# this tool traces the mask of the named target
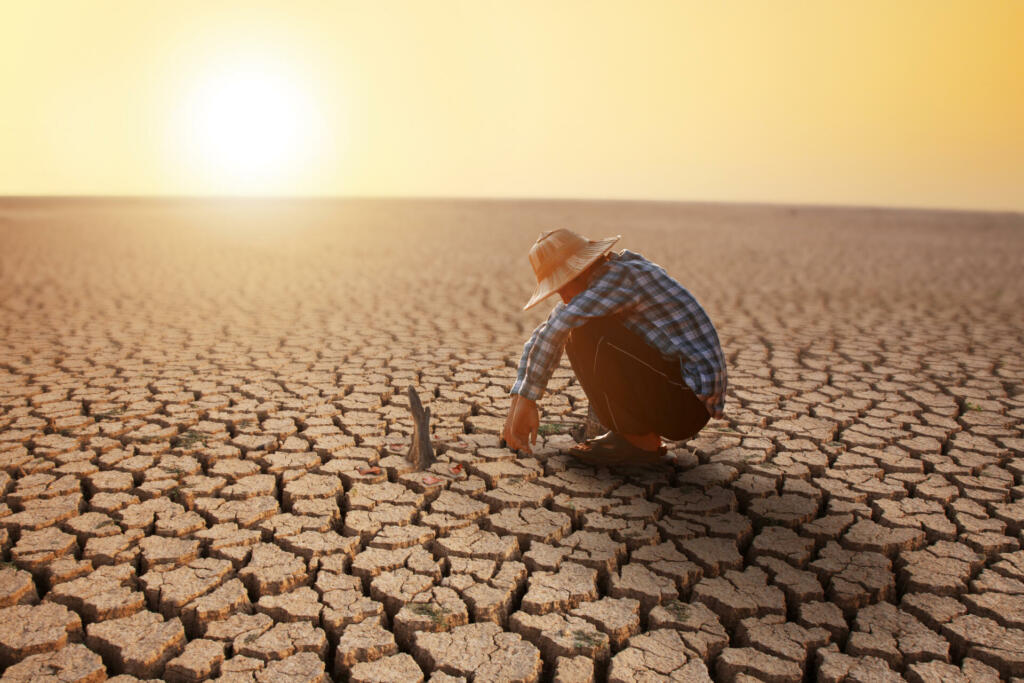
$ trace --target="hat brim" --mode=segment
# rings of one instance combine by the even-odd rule
[[[592,242],[568,259],[551,273],[548,277],[539,282],[533,294],[522,310],[528,310],[553,294],[579,275],[602,256],[610,250],[613,245],[621,239],[621,234],[617,236]]]

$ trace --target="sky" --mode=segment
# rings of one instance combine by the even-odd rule
[[[0,32],[0,195],[217,195],[549,197],[863,205],[1024,211],[1024,0],[621,0],[377,0],[371,1],[5,0]]]

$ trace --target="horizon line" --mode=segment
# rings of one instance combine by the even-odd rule
[[[661,204],[672,205],[715,206],[740,209],[747,208],[827,210],[854,210],[1012,215],[1024,216],[1024,209],[996,208],[971,208],[947,206],[891,205],[741,200],[639,198],[549,197],[527,196],[384,195],[273,194],[152,194],[28,194],[8,195],[0,194],[0,204],[11,202],[54,201],[77,202],[193,202],[216,201],[259,202],[317,202],[346,201],[363,202],[378,201],[423,202],[551,203]]]

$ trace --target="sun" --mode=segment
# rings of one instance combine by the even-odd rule
[[[179,142],[186,146],[187,156],[211,193],[236,193],[243,194],[285,192],[315,150],[318,127],[315,106],[309,93],[295,76],[278,66],[255,63],[210,69],[195,85],[187,99],[185,115],[186,129]]]

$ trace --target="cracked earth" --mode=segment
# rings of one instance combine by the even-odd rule
[[[1019,215],[635,204],[475,202],[7,202],[0,204],[0,664],[3,680],[329,681],[973,681],[1024,680],[1024,260],[1024,220]],[[730,369],[726,414],[689,442],[668,444],[674,461],[663,469],[594,469],[563,453],[580,436],[588,405],[566,362],[556,373],[542,402],[542,432],[532,456],[501,450],[498,439],[522,343],[547,311],[520,312],[532,286],[526,251],[539,232],[563,225],[597,238],[622,232],[624,245],[663,265],[698,297],[717,325]],[[419,473],[404,458],[413,430],[405,389],[412,384],[429,409],[438,463]]]

